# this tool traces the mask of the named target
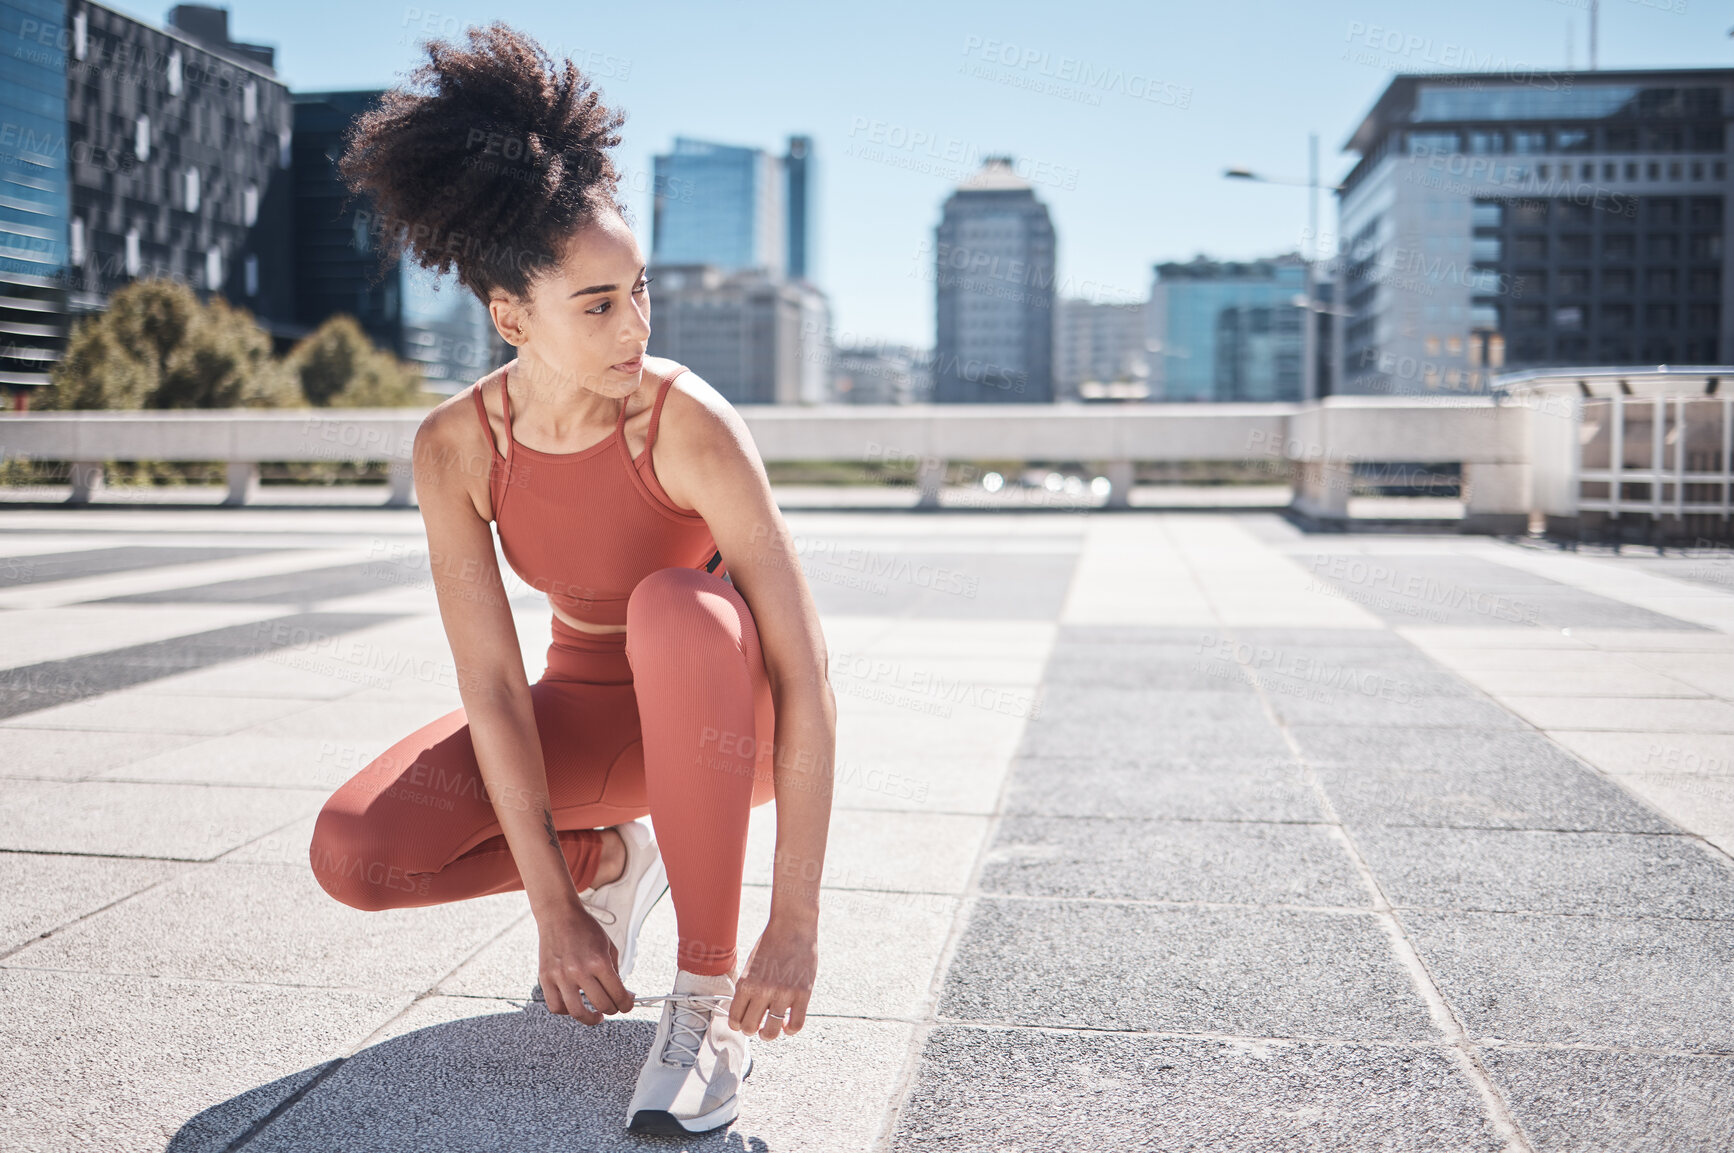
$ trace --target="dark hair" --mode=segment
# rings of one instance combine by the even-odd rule
[[[618,200],[619,175],[606,151],[621,141],[616,131],[626,116],[601,104],[589,81],[569,59],[555,63],[535,40],[500,21],[467,29],[468,49],[440,39],[423,42],[429,58],[348,128],[338,171],[352,193],[372,199],[371,232],[381,239],[382,266],[405,253],[423,267],[444,274],[455,266],[460,281],[486,303],[494,287],[520,297],[558,260],[573,232],[611,210],[626,220],[627,210]]]

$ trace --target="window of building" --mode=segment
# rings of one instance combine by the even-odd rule
[[[124,258],[126,271],[129,276],[137,276],[142,266],[139,232],[136,226],[128,229],[125,238]]]
[[[1564,260],[1590,260],[1592,252],[1591,235],[1586,233],[1570,233],[1559,236],[1559,254]]]
[[[1719,293],[1720,273],[1718,269],[1694,269],[1690,274],[1690,290],[1693,296],[1709,296]]]
[[[183,58],[179,48],[171,49],[167,62],[165,75],[168,90],[171,95],[178,95],[182,92],[183,69]]]
[[[73,17],[73,47],[75,58],[79,60],[86,59],[88,47],[88,20],[86,11],[81,9]]]
[[[140,114],[135,123],[135,132],[134,147],[136,159],[142,160],[149,160],[151,142],[150,137],[151,126],[149,116]]]
[[[1610,126],[1605,129],[1606,150],[1610,152],[1634,152],[1638,150],[1638,132],[1636,126]]]
[[[1695,301],[1688,304],[1688,326],[1693,329],[1714,330],[1719,326],[1719,306],[1716,302]]]
[[[1548,201],[1539,199],[1519,200],[1513,207],[1512,215],[1514,223],[1521,225],[1538,225],[1546,223]]]
[[[1722,217],[1722,199],[1718,197],[1695,197],[1690,201],[1688,220],[1695,227],[1719,225]]]
[[[1560,223],[1586,225],[1592,222],[1594,210],[1591,204],[1562,199],[1556,206],[1556,218]]]
[[[1645,128],[1645,150],[1651,152],[1660,152],[1665,153],[1682,151],[1684,144],[1684,134],[1680,126],[1652,125]]]
[[[184,173],[184,205],[187,211],[192,212],[197,211],[200,203],[200,182],[198,169],[194,167],[188,167]]]
[[[1526,270],[1515,278],[1512,286],[1513,296],[1546,296],[1548,288],[1548,277],[1545,272],[1537,270]]]
[[[1635,162],[1627,162],[1625,165],[1625,179],[1629,181],[1635,181],[1639,179],[1639,165]]]
[[[1447,355],[1457,356],[1461,354],[1463,346],[1463,337],[1454,335],[1448,337],[1445,344]]]
[[[1680,223],[1680,203],[1678,199],[1670,197],[1652,197],[1645,200],[1646,220],[1649,224],[1664,225],[1673,225]]]
[[[1512,152],[1519,154],[1534,154],[1548,152],[1548,134],[1543,130],[1517,130],[1512,133]]]
[[[1577,330],[1583,327],[1583,307],[1576,305],[1558,307],[1554,312],[1554,324],[1556,328],[1563,330]]]
[[[1724,126],[1719,124],[1692,126],[1689,135],[1689,150],[1695,152],[1722,152],[1724,148]]]
[[[285,129],[279,132],[278,165],[280,169],[287,169],[291,167],[292,159],[292,145],[293,135],[291,130]]]
[[[1676,233],[1650,233],[1646,239],[1646,256],[1652,259],[1676,259],[1679,255],[1679,238]]]
[[[1683,179],[1683,170],[1681,162],[1676,161],[1668,163],[1669,180],[1677,181]]]
[[[1498,307],[1491,304],[1476,304],[1470,308],[1470,328],[1475,329],[1498,329],[1500,320]]]
[[[85,258],[85,240],[84,223],[82,218],[74,216],[69,223],[69,261],[74,265],[82,264]]]
[[[1611,162],[1603,164],[1603,179],[1611,181],[1617,179],[1618,166]]]
[[[1716,260],[1721,258],[1722,248],[1722,235],[1718,232],[1692,233],[1689,244],[1689,255],[1693,260]]]
[[[1468,134],[1469,153],[1474,154],[1496,154],[1505,152],[1505,133],[1497,130],[1470,130]]]
[[[1557,292],[1561,295],[1582,295],[1587,294],[1589,287],[1589,271],[1580,269],[1560,270],[1557,275]]]
[[[1725,178],[1726,171],[1725,162],[1721,161],[1715,161],[1712,166],[1712,171],[1713,179],[1720,181]]]
[[[1660,178],[1660,164],[1656,162],[1649,162],[1647,165],[1647,179],[1651,181],[1658,181]]]
[[[1593,135],[1588,129],[1560,129],[1557,134],[1557,150],[1561,152],[1586,152],[1593,151]]]
[[[247,296],[254,297],[258,295],[259,287],[259,262],[256,254],[248,254],[244,262],[245,292]]]
[[[243,193],[243,220],[245,225],[252,226],[257,222],[259,194],[257,185],[249,182],[245,187]]]
[[[1603,236],[1603,248],[1604,256],[1612,259],[1625,260],[1635,259],[1635,239],[1630,233],[1610,233]]]
[[[1471,258],[1474,262],[1492,264],[1496,263],[1500,260],[1502,243],[1500,238],[1496,236],[1478,236],[1471,239]]]
[[[1440,154],[1452,154],[1459,151],[1459,135],[1454,131],[1413,131],[1406,134],[1408,154],[1412,157]]]
[[[1676,325],[1676,312],[1674,304],[1670,302],[1653,302],[1646,305],[1645,314],[1645,324],[1648,329],[1673,329]]]
[[[220,247],[213,245],[208,248],[205,255],[205,274],[206,288],[214,291],[220,288],[223,281],[223,267],[222,252]]]
[[[257,117],[258,105],[258,87],[256,81],[248,80],[242,87],[242,113],[243,121],[248,124],[254,123]]]
[[[1471,227],[1482,228],[1497,228],[1503,224],[1503,206],[1499,201],[1487,200],[1475,200],[1472,206],[1471,213]]]
[[[1672,269],[1646,269],[1645,280],[1645,293],[1652,296],[1674,294],[1677,289],[1677,278],[1676,271]]]
[[[1690,177],[1694,182],[1701,181],[1704,176],[1704,164],[1700,161],[1694,161],[1690,167]]]
[[[1631,304],[1615,303],[1606,303],[1601,306],[1600,311],[1601,323],[1604,328],[1623,331],[1630,330],[1633,325],[1634,312]]]
[[[1631,269],[1604,269],[1601,274],[1603,291],[1610,294],[1623,295],[1630,295],[1634,289],[1634,277]]]
[[[1547,239],[1545,235],[1526,234],[1517,236],[1513,243],[1513,256],[1520,261],[1541,261],[1547,258]]]
[[[1512,305],[1511,316],[1514,327],[1525,328],[1536,328],[1543,327],[1545,323],[1545,306],[1537,303]]]

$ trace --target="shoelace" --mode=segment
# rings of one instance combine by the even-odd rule
[[[732,1000],[732,995],[716,994],[671,993],[634,998],[635,1004],[664,1002],[674,1006],[669,1034],[661,1059],[663,1063],[685,1068],[694,1064],[700,1046],[709,1026],[711,1013],[725,1011]],[[702,1014],[699,1009],[709,1010]],[[672,1052],[675,1059],[669,1059]]]

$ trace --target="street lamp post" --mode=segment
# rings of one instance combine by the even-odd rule
[[[1266,177],[1244,168],[1229,168],[1224,171],[1224,177],[1268,183],[1304,186],[1309,189],[1309,222],[1305,257],[1305,287],[1303,329],[1303,400],[1312,401],[1318,399],[1317,348],[1317,314],[1322,310],[1317,299],[1316,282],[1316,266],[1318,254],[1318,193],[1321,186],[1318,175],[1317,133],[1309,133],[1309,178],[1303,182]],[[1341,283],[1336,290],[1339,297],[1331,311],[1341,325]],[[1340,185],[1330,185],[1331,191],[1340,191]]]

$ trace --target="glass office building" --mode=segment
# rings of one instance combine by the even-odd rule
[[[1149,306],[1150,399],[1160,401],[1293,401],[1302,397],[1303,312],[1294,302],[1305,294],[1305,263],[1293,256],[1249,262],[1219,262],[1200,258],[1188,263],[1157,264]]]
[[[47,383],[48,370],[64,348],[65,272],[69,239],[69,210],[66,52],[67,38],[64,0],[6,0],[0,7],[0,196],[0,383],[8,393]]]
[[[1734,289],[1724,248],[1731,206],[1727,124],[1734,115],[1734,69],[1683,69],[1573,73],[1398,76],[1345,146],[1361,157],[1345,181],[1340,203],[1343,268],[1351,314],[1345,333],[1345,391],[1369,393],[1481,392],[1496,371],[1580,365],[1718,364],[1734,353]]]
[[[653,263],[664,265],[711,265],[726,273],[758,269],[780,277],[785,270],[787,221],[782,161],[762,150],[678,137],[671,153],[654,157]]]

